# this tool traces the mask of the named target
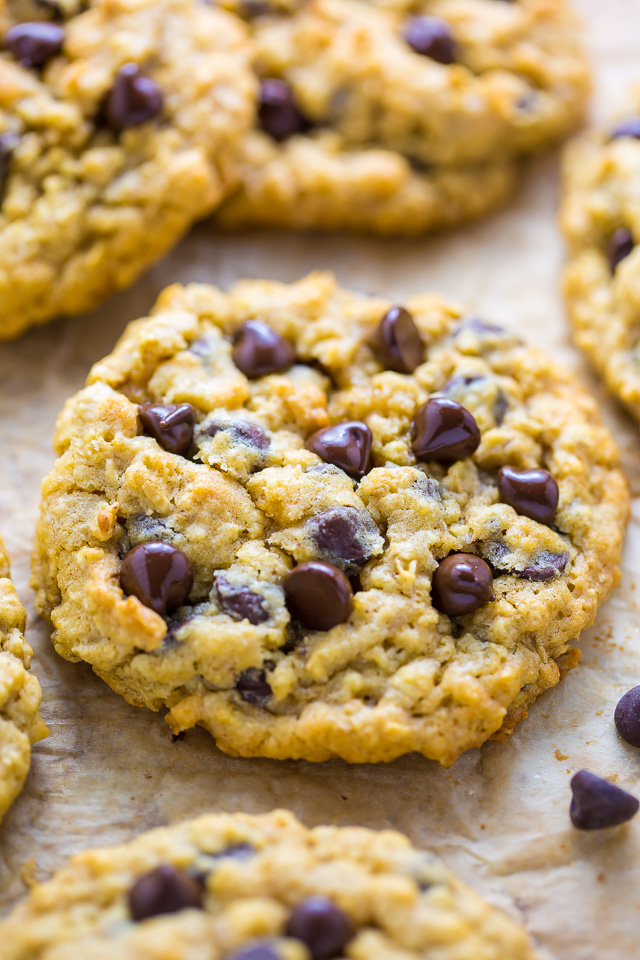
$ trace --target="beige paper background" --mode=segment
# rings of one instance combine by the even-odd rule
[[[12,556],[15,584],[30,609],[28,636],[36,651],[34,669],[44,687],[43,713],[52,735],[36,747],[27,787],[0,829],[0,910],[4,910],[25,892],[19,872],[29,860],[39,878],[61,865],[69,854],[89,845],[125,841],[141,830],[209,810],[267,811],[278,805],[288,807],[309,825],[325,822],[401,828],[418,844],[430,846],[479,891],[521,918],[541,947],[541,956],[558,960],[630,960],[640,954],[640,817],[627,828],[594,836],[573,832],[568,819],[569,775],[584,766],[640,793],[640,754],[617,739],[612,720],[615,703],[625,689],[640,682],[640,632],[636,585],[640,571],[640,502],[637,498],[627,542],[622,583],[582,640],[583,664],[536,704],[511,741],[468,753],[447,772],[420,757],[406,757],[389,765],[352,767],[338,761],[320,765],[232,759],[221,754],[204,731],[190,731],[185,741],[173,744],[162,717],[128,705],[82,665],[72,665],[53,654],[45,627],[34,615],[28,583],[29,553],[41,479],[51,463],[50,440],[55,417],[65,398],[81,386],[91,363],[109,351],[127,322],[147,312],[157,293],[167,282],[197,280],[226,285],[245,275],[291,280],[314,268],[333,268],[344,285],[401,299],[413,292],[433,290],[516,329],[570,364],[601,398],[604,412],[621,445],[632,489],[640,496],[640,454],[635,426],[600,391],[569,342],[557,285],[563,250],[555,225],[558,157],[536,161],[515,202],[506,210],[467,231],[409,243],[266,234],[246,237],[216,236],[203,225],[131,291],[113,299],[93,315],[36,330],[16,344],[0,345],[0,525]],[[640,4],[635,0],[575,0],[586,23],[597,83],[595,114],[604,117],[619,109],[629,84],[640,79]]]

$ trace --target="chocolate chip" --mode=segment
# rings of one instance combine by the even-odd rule
[[[480,431],[474,418],[468,410],[452,399],[445,397],[436,397],[430,399],[418,409],[415,420],[412,448],[417,460],[430,460],[447,463],[470,457],[479,446],[481,439]]]
[[[326,631],[347,620],[351,612],[353,592],[348,579],[344,573],[333,565],[318,561],[308,561],[297,566],[288,575],[284,584],[287,607],[293,619],[310,629]]]
[[[432,589],[432,603],[437,610],[451,617],[463,616],[476,610],[486,602],[495,599],[493,592],[493,577],[490,566],[481,558],[471,554],[459,553],[450,556],[441,561],[433,576]]]
[[[349,574],[358,572],[373,555],[371,545],[379,541],[379,529],[367,511],[349,507],[338,506],[324,511],[311,519],[308,524],[309,531],[317,547],[328,561]]]
[[[387,369],[406,374],[412,373],[424,360],[424,344],[411,314],[403,307],[395,306],[385,313],[370,341],[370,345],[377,358]]]
[[[470,330],[481,335],[484,334],[493,334],[500,337],[504,336],[507,332],[504,327],[495,324],[491,324],[476,316],[470,316],[462,318],[454,331],[455,335]]]
[[[60,53],[64,39],[64,30],[58,25],[46,21],[23,23],[11,28],[5,36],[5,45],[23,66],[29,68],[39,68],[43,66],[51,59]]]
[[[268,134],[277,141],[282,141],[297,133],[301,133],[308,129],[309,125],[296,103],[293,91],[289,84],[282,80],[270,78],[263,80],[260,86],[258,116],[261,127]]]
[[[608,250],[608,257],[611,273],[615,273],[616,268],[620,262],[630,255],[635,246],[633,237],[630,231],[626,228],[618,228],[612,235],[609,241]]]
[[[312,960],[326,960],[342,955],[343,950],[353,934],[351,923],[343,911],[331,899],[321,896],[312,896],[297,904],[293,909],[286,928],[287,935],[301,941],[308,947]]]
[[[559,495],[558,486],[552,475],[546,470],[541,468],[525,469],[504,466],[498,471],[497,484],[501,501],[511,506],[520,514],[543,524],[550,525],[554,519],[558,504]]]
[[[18,144],[20,139],[17,134],[9,133],[0,134],[0,192],[4,189],[5,184],[9,174],[13,152]]]
[[[266,943],[256,943],[240,949],[227,957],[225,960],[282,960],[281,954],[275,951],[275,949]]]
[[[640,747],[640,686],[636,686],[625,693],[616,706],[614,718],[618,732],[624,740],[635,747]]]
[[[553,579],[564,572],[568,561],[568,556],[565,554],[554,554],[544,551],[537,556],[534,563],[526,566],[518,575],[523,578],[536,582],[544,582]]]
[[[324,461],[339,467],[355,479],[361,479],[371,467],[371,452],[372,436],[371,431],[367,425],[359,421],[345,421],[317,431],[306,441],[306,447],[317,454]]]
[[[250,859],[255,855],[256,851],[252,845],[246,842],[242,842],[228,847],[213,855],[217,859],[224,859],[228,858],[240,861],[245,861]]]
[[[269,437],[265,431],[255,424],[248,422],[238,421],[238,422],[222,424],[214,422],[210,423],[207,428],[207,434],[211,437],[216,436],[219,432],[226,431],[232,434],[236,439],[249,446],[252,446],[261,451],[265,450],[270,446],[270,441]]]
[[[428,57],[442,64],[452,64],[456,58],[456,44],[449,25],[439,18],[425,15],[411,18],[405,26],[404,37],[409,46],[417,53]]]
[[[196,418],[195,411],[192,405],[188,403],[176,404],[163,404],[150,402],[139,406],[139,416],[146,433],[150,435],[166,450],[171,453],[183,456],[187,454],[191,446]]]
[[[244,670],[240,675],[236,684],[236,688],[242,699],[250,704],[261,707],[265,707],[271,698],[272,694],[272,690],[270,686],[266,681],[266,676],[265,671],[255,667],[251,667]]]
[[[259,320],[250,320],[241,325],[236,335],[232,356],[235,364],[248,378],[258,378],[263,376],[288,370],[295,363],[295,351],[288,341],[265,323]]]
[[[118,133],[126,129],[141,125],[153,119],[161,112],[163,104],[163,95],[157,84],[151,79],[143,75],[137,63],[127,63],[121,67],[117,73],[112,87],[105,100],[104,113],[106,121],[113,131]]]
[[[575,828],[583,830],[594,830],[617,826],[631,819],[637,813],[640,803],[636,798],[620,788],[598,776],[585,770],[581,770],[572,777],[571,786],[573,796],[570,807],[570,817]]]
[[[135,596],[146,606],[163,616],[180,606],[186,601],[193,585],[193,570],[188,557],[179,549],[169,544],[157,542],[148,542],[140,544],[127,553],[122,563],[120,577],[121,586],[125,594]]]
[[[618,125],[611,133],[611,139],[630,138],[640,139],[640,116],[633,116],[627,118]]]
[[[201,908],[203,902],[201,885],[192,877],[184,871],[168,865],[161,865],[138,878],[129,892],[128,897],[129,910],[133,919],[139,921],[155,916],[174,913],[188,908]]]
[[[247,586],[230,581],[222,574],[217,574],[215,578],[215,588],[221,610],[236,620],[240,621],[245,619],[254,625],[263,623],[269,619],[270,615],[264,604],[264,597],[251,591]]]

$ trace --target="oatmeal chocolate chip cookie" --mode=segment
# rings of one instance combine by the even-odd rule
[[[26,623],[26,613],[15,592],[9,576],[9,561],[0,538],[0,820],[17,797],[22,788],[30,767],[31,745],[47,736],[48,731],[40,716],[41,689],[38,681],[29,671],[33,651],[23,636]]]
[[[190,960],[205,956],[214,960],[327,960],[343,956],[356,960],[436,957],[440,960],[533,960],[535,953],[525,930],[470,890],[431,854],[415,849],[406,837],[394,831],[377,832],[357,827],[318,827],[308,830],[286,811],[259,816],[217,814],[152,831],[123,846],[81,852],[49,881],[33,888],[25,901],[0,925],[5,960],[72,960],[105,960],[116,955],[123,960]]]
[[[400,305],[343,291],[330,274],[316,273],[292,285],[244,280],[226,294],[211,286],[170,287],[162,294],[152,316],[131,324],[112,354],[93,368],[86,388],[68,402],[58,421],[55,445],[59,459],[44,482],[34,567],[38,609],[54,623],[54,646],[65,658],[85,661],[132,704],[169,709],[167,720],[175,733],[201,723],[229,754],[316,760],[339,756],[354,762],[385,761],[414,750],[446,764],[496,733],[507,735],[532,701],[578,659],[570,642],[589,624],[618,577],[620,547],[628,511],[628,495],[612,440],[601,425],[595,404],[569,375],[509,333],[424,295]]]
[[[140,272],[177,242],[194,220],[211,212],[222,199],[234,175],[233,154],[240,136],[252,125],[256,81],[248,65],[249,43],[245,25],[229,14],[189,0],[92,0],[87,4],[1,1],[0,6],[0,197],[0,340],[14,337],[30,326],[60,315],[87,311],[109,294],[133,282]]]
[[[519,158],[550,146],[580,121],[589,90],[589,74],[577,37],[576,23],[566,0],[384,0],[311,0],[268,3],[226,0],[226,5],[248,17],[256,46],[255,66],[261,85],[256,129],[243,140],[242,185],[219,210],[218,221],[231,227],[253,224],[306,228],[369,230],[384,234],[415,235],[484,214],[507,197],[515,181]]]

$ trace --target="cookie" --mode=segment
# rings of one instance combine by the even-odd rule
[[[292,285],[244,280],[225,293],[209,285],[173,286],[162,293],[152,316],[130,325],[111,355],[94,366],[85,389],[68,401],[58,421],[55,444],[58,459],[44,483],[34,562],[37,608],[53,622],[55,650],[70,660],[84,660],[132,704],[169,709],[167,720],[175,734],[200,723],[212,733],[221,749],[234,755],[323,760],[336,755],[353,762],[387,761],[413,750],[446,764],[494,734],[507,735],[530,703],[578,659],[570,642],[586,627],[618,578],[620,547],[628,512],[628,494],[612,439],[602,427],[595,404],[573,378],[510,332],[464,314],[433,296],[416,297],[402,305],[341,290],[331,274],[316,273]]]
[[[20,793],[29,771],[32,744],[46,737],[49,733],[39,713],[42,692],[38,681],[29,671],[32,654],[31,646],[25,640],[26,613],[16,594],[10,579],[9,561],[0,538],[0,820]]]
[[[227,0],[227,6],[249,17],[256,48],[255,65],[261,84],[256,129],[243,140],[242,185],[219,210],[218,221],[229,227],[256,225],[301,228],[350,229],[395,235],[416,235],[478,216],[497,206],[513,189],[520,157],[548,148],[581,120],[589,90],[589,76],[573,15],[566,0],[520,0],[516,3],[482,0],[324,0],[269,2]]]
[[[534,950],[524,930],[461,883],[440,861],[413,847],[405,836],[392,831],[377,832],[357,827],[317,827],[309,831],[288,812],[279,811],[263,816],[212,814],[168,828],[151,831],[122,846],[86,851],[77,855],[49,881],[33,889],[0,927],[7,960],[82,958],[101,960],[117,953],[124,960],[189,960],[203,956],[216,960],[326,960],[334,957],[367,958],[436,957],[440,960],[534,960]]]
[[[612,392],[636,418],[640,420],[640,341],[638,333],[638,281],[640,277],[640,254],[636,245],[640,237],[640,215],[637,208],[636,191],[640,184],[640,89],[634,98],[638,115],[632,113],[603,130],[590,133],[569,146],[564,159],[564,192],[561,210],[561,225],[567,241],[569,257],[564,276],[564,288],[574,339]]]
[[[178,241],[195,219],[209,214],[222,199],[234,176],[233,154],[241,135],[250,128],[255,110],[255,79],[248,65],[249,47],[245,25],[231,15],[188,0],[93,0],[89,2],[0,2],[0,31],[3,41],[0,59],[0,340],[15,337],[28,327],[59,315],[86,312],[111,293],[126,286]]]

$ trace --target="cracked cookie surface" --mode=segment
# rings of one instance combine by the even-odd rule
[[[601,424],[596,405],[571,376],[510,332],[469,316],[433,296],[415,297],[400,307],[340,289],[331,274],[317,273],[291,285],[262,281],[241,281],[226,293],[206,284],[167,288],[150,317],[131,324],[109,357],[94,366],[85,389],[68,401],[58,421],[55,443],[58,460],[44,483],[34,562],[37,608],[54,624],[53,643],[63,657],[85,661],[130,703],[168,711],[167,720],[175,734],[199,723],[232,755],[323,760],[336,755],[353,762],[385,761],[414,750],[445,764],[493,735],[507,736],[532,701],[578,659],[570,643],[588,625],[617,579],[620,548],[628,513],[628,494],[613,441]]]
[[[208,214],[220,203],[234,175],[234,154],[239,138],[252,123],[256,82],[248,65],[249,49],[245,26],[231,15],[188,0],[93,0],[88,4],[70,2],[50,5],[24,0],[0,3],[0,33],[4,39],[0,68],[0,340],[15,337],[27,327],[60,315],[86,312],[111,293],[132,283],[142,270],[172,247],[195,220]]]

